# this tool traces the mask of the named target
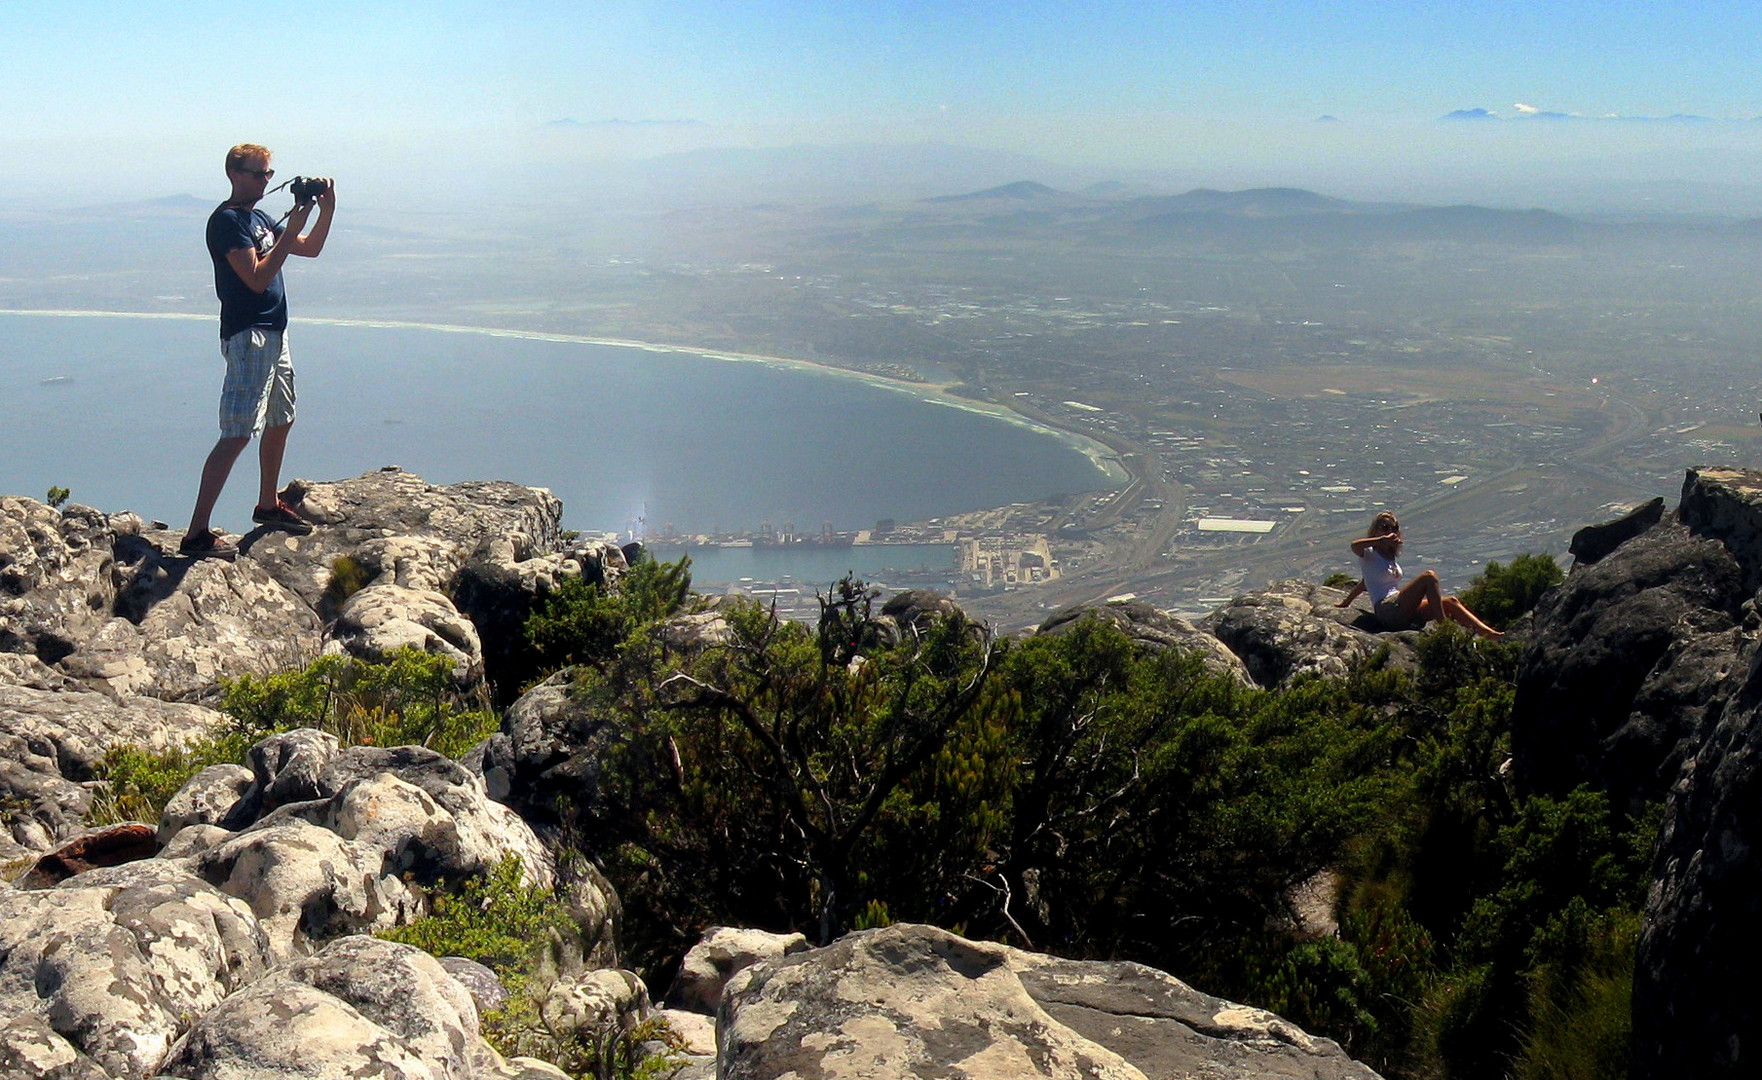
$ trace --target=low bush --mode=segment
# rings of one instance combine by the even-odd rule
[[[571,916],[549,891],[526,883],[520,858],[512,855],[487,872],[458,883],[453,891],[437,892],[431,899],[432,913],[406,925],[380,932],[378,937],[414,946],[436,956],[459,956],[481,963],[495,972],[508,994],[506,1004],[481,1016],[481,1035],[504,1056],[531,1056],[547,1061],[584,1080],[666,1080],[685,1063],[676,1053],[677,1039],[658,1017],[625,1027],[613,1022],[588,1031],[559,1032],[545,1021],[540,1005],[556,971],[551,961],[562,935],[571,931]],[[668,1052],[649,1056],[642,1049],[644,1042],[666,1043]]]
[[[104,782],[86,819],[94,825],[133,820],[156,823],[167,801],[196,773],[214,764],[243,763],[251,746],[270,735],[308,726],[336,735],[341,745],[423,745],[456,759],[497,729],[498,719],[481,701],[460,696],[453,685],[450,660],[416,650],[404,648],[379,665],[342,655],[323,657],[303,669],[269,676],[244,676],[225,685],[221,708],[230,718],[225,728],[189,745],[158,753],[130,746],[110,749],[97,771]]]
[[[1495,629],[1506,629],[1521,616],[1533,609],[1546,591],[1564,580],[1564,573],[1550,554],[1521,554],[1507,566],[1491,561],[1460,595],[1461,601]]]

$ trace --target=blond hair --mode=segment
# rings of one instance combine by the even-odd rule
[[[1399,525],[1395,514],[1388,511],[1378,512],[1373,519],[1368,535],[1376,536],[1399,532]]]
[[[245,143],[233,146],[226,155],[225,167],[228,174],[241,170],[247,161],[260,158],[267,164],[273,156],[268,148],[258,144]]]

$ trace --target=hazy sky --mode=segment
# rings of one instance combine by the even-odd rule
[[[0,1],[0,196],[205,190],[221,183],[216,162],[227,144],[247,138],[273,145],[282,159],[374,170],[376,185],[457,156],[567,165],[701,147],[932,141],[1011,150],[1069,165],[1166,171],[1242,182],[1343,183],[1355,175],[1397,186],[1514,169],[1632,180],[1745,184],[1762,158],[1762,83],[1753,72],[1762,37],[1762,6],[1753,2],[1448,4],[1427,2],[985,3],[569,3],[161,3]],[[1496,112],[1498,121],[1441,122],[1443,113],[1479,107]],[[1704,124],[1625,122],[1675,114],[1710,117]],[[1577,120],[1534,119],[1533,110],[1576,114]]]

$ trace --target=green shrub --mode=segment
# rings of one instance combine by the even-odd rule
[[[511,993],[522,989],[540,967],[540,960],[555,936],[569,929],[570,915],[548,890],[526,884],[521,858],[508,855],[489,872],[467,879],[453,893],[439,892],[432,897],[430,914],[379,934],[382,938],[415,946],[435,956],[461,956],[496,970]]]
[[[1534,608],[1546,591],[1564,580],[1564,575],[1551,554],[1522,554],[1513,559],[1508,567],[1491,561],[1460,595],[1462,602],[1494,628],[1503,630],[1521,616]]]
[[[574,1076],[661,1080],[674,1074],[685,1062],[676,1052],[680,1044],[663,1020],[655,1018],[625,1027],[613,1023],[588,1032],[559,1032],[546,1023],[539,1008],[555,973],[551,959],[561,936],[572,931],[571,915],[549,890],[525,883],[521,859],[510,855],[488,872],[463,881],[454,892],[439,892],[431,897],[432,913],[377,936],[410,945],[436,956],[462,956],[493,969],[509,994],[506,1004],[481,1016],[482,1036],[504,1056],[530,1056],[549,1061]],[[668,1046],[668,1052],[645,1057],[641,1044],[655,1040]]]
[[[1335,572],[1330,574],[1323,580],[1322,584],[1327,587],[1343,589],[1351,589],[1360,579],[1344,572]]]
[[[94,797],[85,821],[93,826],[132,821],[157,823],[166,803],[193,775],[215,764],[242,763],[254,740],[237,731],[226,731],[195,742],[160,754],[133,746],[116,746],[108,751],[98,769],[98,779],[105,782]]]
[[[453,684],[451,660],[408,647],[394,652],[383,663],[371,663],[344,655],[323,656],[302,670],[267,676],[244,676],[227,684],[221,709],[233,717],[240,731],[260,737],[300,727],[316,728],[336,735],[343,745],[421,745],[458,759],[496,728],[498,720],[480,701],[460,697]]]
[[[93,825],[132,820],[156,823],[168,799],[192,776],[213,764],[243,763],[251,746],[273,734],[310,726],[336,735],[342,745],[423,745],[457,759],[498,727],[494,713],[455,692],[448,659],[405,648],[378,665],[343,655],[322,657],[304,669],[267,676],[244,676],[225,685],[221,709],[231,718],[228,726],[192,744],[160,753],[133,747],[115,747],[106,754],[96,777],[104,782],[86,818]]]
[[[604,663],[610,660],[618,647],[638,629],[681,609],[690,591],[689,556],[672,563],[659,563],[644,555],[619,578],[615,586],[589,583],[580,578],[567,578],[541,602],[525,625],[524,634],[529,648],[528,665],[542,675],[576,663]]]
[[[372,578],[366,567],[349,555],[338,556],[332,563],[330,577],[318,606],[321,612],[332,618],[350,597],[368,585]]]
[[[51,486],[47,491],[45,498],[45,503],[52,508],[58,509],[67,502],[71,495],[70,488],[59,486]]]

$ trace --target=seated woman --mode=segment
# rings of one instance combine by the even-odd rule
[[[1489,639],[1504,636],[1482,621],[1456,597],[1442,595],[1436,572],[1424,570],[1404,586],[1401,582],[1402,573],[1396,558],[1403,543],[1396,515],[1385,511],[1375,516],[1368,536],[1351,542],[1351,548],[1362,564],[1363,576],[1338,606],[1346,607],[1361,593],[1368,593],[1372,599],[1374,612],[1380,624],[1391,631],[1412,629],[1447,618]]]

